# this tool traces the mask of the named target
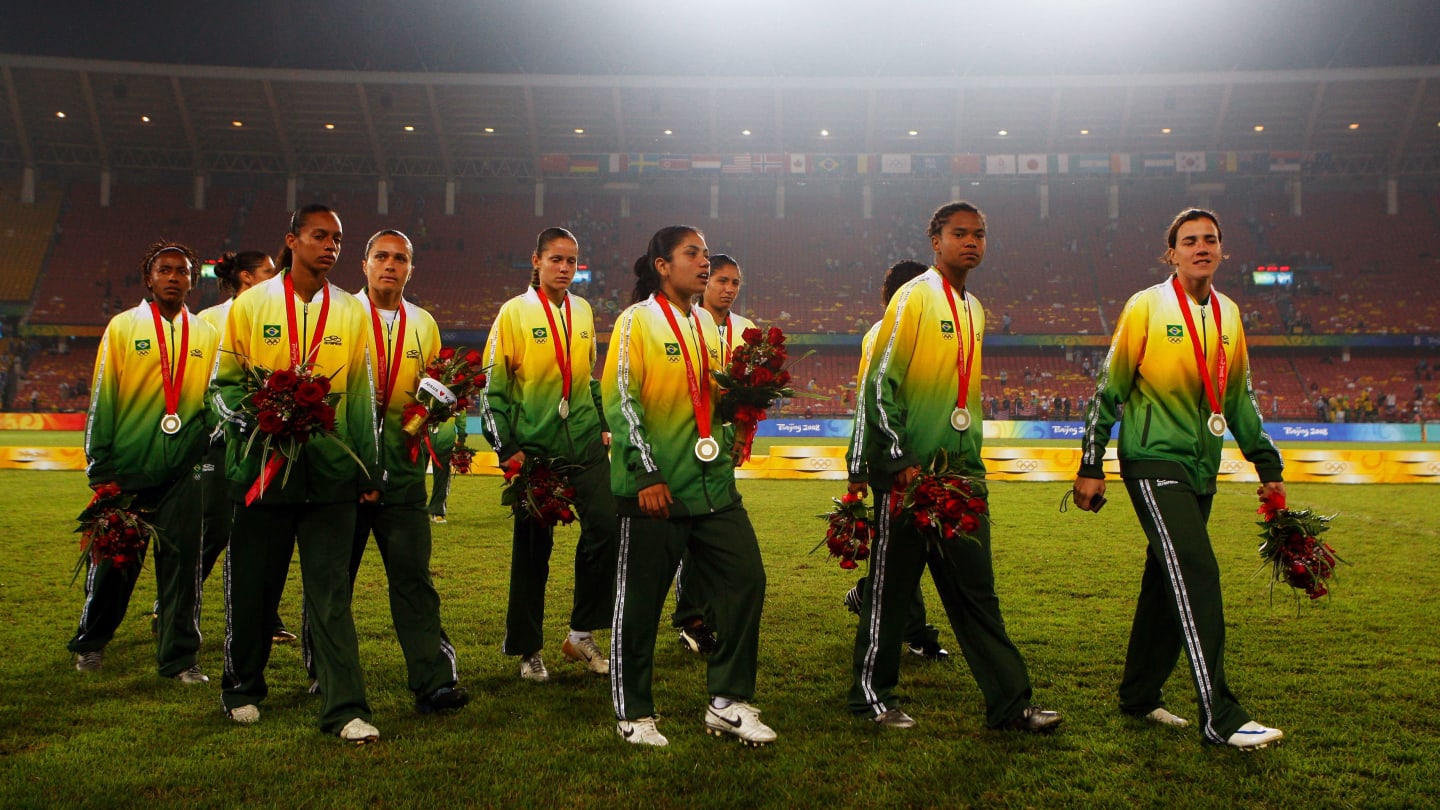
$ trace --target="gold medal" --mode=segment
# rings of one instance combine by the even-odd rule
[[[714,439],[710,437],[704,437],[697,441],[694,451],[697,458],[701,461],[707,463],[714,461],[718,458],[720,451],[719,443]]]
[[[1223,437],[1227,429],[1227,422],[1223,414],[1213,412],[1207,421],[1207,427],[1214,436]]]
[[[950,419],[950,423],[953,429],[959,432],[963,432],[969,429],[972,423],[972,418],[970,413],[966,408],[956,407],[952,412]]]
[[[167,413],[162,418],[160,422],[160,430],[167,435],[173,435],[179,432],[182,426],[182,420],[176,413]]]

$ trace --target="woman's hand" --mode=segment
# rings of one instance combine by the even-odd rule
[[[640,490],[637,495],[640,507],[647,516],[656,519],[669,519],[669,505],[674,502],[667,483],[658,483]]]

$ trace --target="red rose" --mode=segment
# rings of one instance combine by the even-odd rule
[[[965,504],[962,500],[952,498],[943,502],[942,511],[945,517],[952,520],[960,518],[966,514]]]
[[[488,378],[484,373],[476,373],[472,379],[476,388],[483,388],[486,386]]]
[[[780,371],[783,367],[786,358],[782,354],[777,354],[772,356],[766,361],[765,365],[773,371]]]
[[[743,330],[741,337],[744,342],[751,345],[758,343],[762,335],[761,331],[755,327],[750,327]]]
[[[842,569],[847,570],[852,570],[857,568],[857,564],[854,560],[846,558],[842,558],[839,564]]]
[[[455,404],[455,410],[464,412],[463,411],[467,410],[470,403],[469,399],[465,397],[459,397]]]
[[[299,384],[295,393],[295,398],[296,402],[302,405],[314,405],[320,402],[325,398],[326,394],[325,390],[317,383],[312,380],[308,380]]]
[[[464,358],[464,361],[471,366],[478,366],[482,361],[482,355],[477,351],[472,349],[467,352]]]
[[[785,341],[786,337],[782,330],[776,326],[772,326],[768,329],[766,337],[768,343],[779,345],[783,345]]]
[[[444,347],[438,352],[437,359],[444,361],[449,361],[455,357],[455,349],[448,347]]]
[[[775,373],[774,383],[780,387],[784,387],[788,386],[791,380],[791,374],[787,371],[782,370]]]
[[[975,532],[979,527],[979,520],[974,514],[966,514],[960,517],[960,526],[963,531],[968,534]]]
[[[289,391],[295,387],[298,381],[298,377],[293,371],[286,369],[280,369],[272,373],[267,379],[265,387],[272,391],[281,392]]]
[[[768,385],[775,381],[775,376],[771,370],[764,367],[756,368],[751,377],[751,383],[757,387]]]
[[[971,497],[967,502],[967,508],[971,511],[980,514],[985,514],[987,510],[987,505],[983,499]]]
[[[262,432],[270,434],[278,434],[285,426],[285,420],[275,411],[268,410],[260,413],[258,420],[258,427]]]
[[[324,394],[328,395],[331,391],[331,381],[329,377],[317,375],[312,377],[311,381],[320,387]]]

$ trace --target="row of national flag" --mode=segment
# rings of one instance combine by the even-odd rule
[[[845,154],[749,153],[722,155],[638,153],[579,154],[545,154],[540,157],[540,172],[547,175],[619,175],[636,176],[687,173],[730,175],[817,175],[821,176],[906,175],[925,177],[1027,175],[1127,175],[1292,172],[1306,171],[1329,161],[1328,153],[1289,151],[1215,152],[1194,151],[1157,153],[1027,154]]]

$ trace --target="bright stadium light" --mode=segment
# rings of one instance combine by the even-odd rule
[[[744,130],[740,133],[744,136],[749,136],[752,134],[751,130],[747,129]]]
[[[62,119],[66,118],[66,113],[62,111],[57,111],[55,114],[57,118]]]
[[[403,128],[405,132],[414,132],[416,128],[412,125],[405,125]]]
[[[1262,125],[1256,125],[1252,128],[1256,133],[1263,132],[1266,128]]]
[[[579,135],[583,135],[586,131],[582,128],[574,128],[574,134]]]
[[[331,123],[326,123],[323,127],[327,130],[335,130],[335,124]]]
[[[147,115],[141,115],[141,123],[151,123],[151,118]]]
[[[997,135],[1001,136],[1005,136],[1009,135],[1008,130],[1002,130],[1004,129],[997,131]]]
[[[1080,135],[1088,135],[1090,134],[1090,130],[1088,129],[1081,129],[1079,132]]]
[[[491,127],[485,127],[483,131],[487,134],[495,134],[495,128]]]
[[[232,120],[231,125],[236,128],[243,127],[244,124],[243,121],[237,120]]]
[[[1352,123],[1348,125],[1348,129],[1352,130],[1356,130],[1360,127],[1359,123]],[[1437,125],[1440,125],[1438,122]]]
[[[919,132],[913,129],[908,131],[908,135],[912,137],[918,136]]]
[[[1172,133],[1172,129],[1170,127],[1166,127],[1161,129],[1161,133],[1167,135]]]
[[[673,135],[673,130],[669,129],[664,129],[663,134],[668,136]]]
[[[828,129],[822,129],[819,134],[823,137],[827,137],[831,134]]]

